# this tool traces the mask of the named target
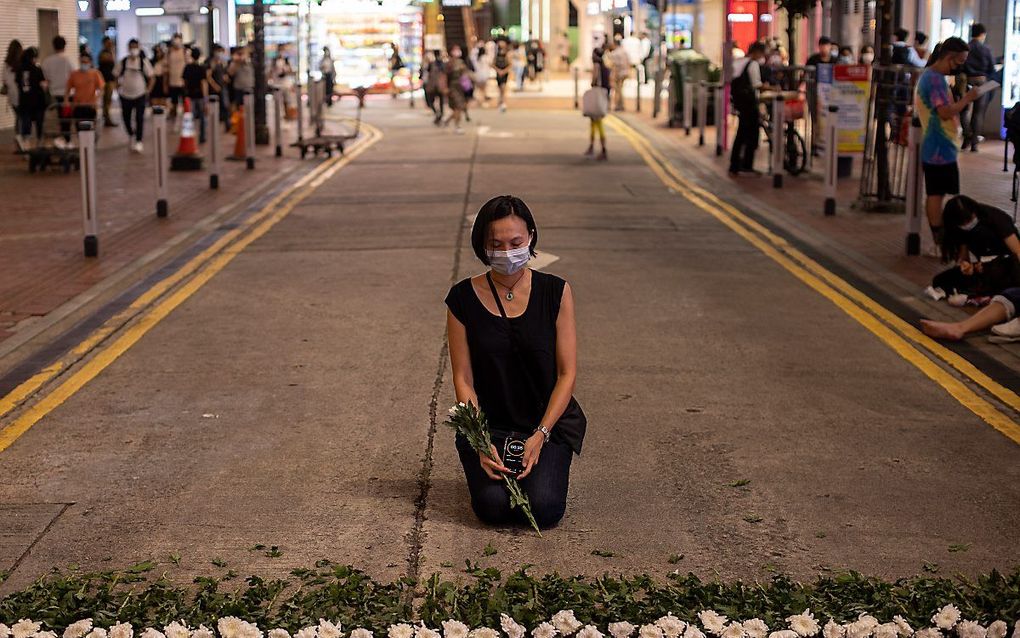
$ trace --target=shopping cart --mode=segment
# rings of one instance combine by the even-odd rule
[[[321,105],[317,108],[316,115],[317,122],[315,128],[316,133],[313,137],[300,139],[290,146],[299,149],[303,160],[310,151],[315,157],[322,151],[327,157],[331,157],[334,150],[339,151],[342,156],[346,144],[356,139],[360,134],[361,117],[365,99],[368,89],[361,87],[350,92],[338,93],[338,102],[341,102],[344,96],[354,96],[357,100],[357,107],[353,125],[348,132],[330,135],[322,134],[322,112]]]
[[[86,121],[95,122],[97,117],[96,108],[59,103],[49,105],[44,114],[41,135],[37,145],[27,151],[29,172],[33,173],[58,166],[66,173],[79,166],[79,152],[77,146],[77,132],[80,123]],[[101,128],[93,127],[96,132],[97,144]]]

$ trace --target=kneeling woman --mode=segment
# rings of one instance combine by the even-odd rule
[[[453,285],[446,298],[449,346],[457,401],[477,405],[488,417],[498,463],[478,455],[459,434],[456,443],[470,492],[472,506],[479,519],[491,525],[525,521],[511,507],[501,473],[512,472],[502,463],[506,438],[524,440],[523,469],[516,475],[530,500],[534,516],[540,527],[553,527],[564,516],[572,454],[580,452],[586,419],[572,396],[576,375],[576,335],[573,297],[569,285],[561,278],[525,267],[534,255],[539,235],[532,213],[522,200],[512,196],[498,196],[484,204],[476,217],[470,240],[476,256],[489,270]]]

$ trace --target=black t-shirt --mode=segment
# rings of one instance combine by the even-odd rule
[[[1005,241],[1008,237],[1018,235],[1018,231],[1011,217],[1000,209],[990,206],[984,206],[979,223],[972,229],[968,231],[961,230],[962,241],[976,257],[1012,255],[1012,251],[1007,247]]]
[[[820,64],[832,64],[836,62],[836,58],[830,55],[828,59],[822,58],[821,54],[816,52],[807,59],[806,64],[812,66],[816,66]]]
[[[557,379],[556,350],[556,324],[565,283],[563,279],[550,274],[532,270],[531,292],[526,310],[521,316],[507,320],[490,312],[482,303],[474,289],[470,278],[461,281],[451,288],[445,302],[451,312],[466,328],[475,389],[481,409],[487,416],[492,431],[503,435],[513,432],[529,434],[538,426]],[[515,341],[520,349],[520,356],[512,349]],[[515,335],[512,341],[510,332],[511,325]],[[558,430],[554,426],[552,431],[555,438]]]
[[[46,98],[42,84],[46,79],[40,66],[33,64],[21,68],[18,73],[19,109],[37,110],[45,108]]]
[[[187,64],[183,72],[183,78],[186,96],[195,99],[204,97],[202,87],[202,83],[206,78],[206,66],[193,62]]]

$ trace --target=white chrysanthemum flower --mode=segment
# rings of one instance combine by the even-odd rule
[[[466,638],[469,633],[469,628],[462,622],[455,620],[449,620],[441,622],[443,633],[445,638]]]
[[[726,625],[720,635],[720,638],[745,638],[745,632],[742,623],[738,622],[732,622]]]
[[[756,618],[745,621],[742,625],[743,630],[748,637],[749,638],[766,638],[769,631],[767,625],[763,620]]]
[[[685,632],[684,633],[683,638],[706,638],[704,633],[694,624],[689,624]]]
[[[1014,627],[1014,631],[1012,635],[1012,638],[1020,638],[1020,620],[1016,620]]]
[[[845,638],[846,634],[846,628],[842,625],[831,619],[826,624],[822,630],[823,638]]]
[[[198,628],[194,629],[191,634],[191,638],[215,638],[213,631],[209,628],[204,625],[200,624]],[[113,638],[112,634],[110,638]]]
[[[552,624],[559,633],[564,636],[568,636],[574,633],[581,628],[581,624],[576,618],[572,610],[561,610],[554,615],[551,620]]]
[[[892,622],[896,625],[898,634],[900,638],[908,638],[913,635],[914,631],[908,622],[900,615],[895,615]]]
[[[6,624],[0,623],[0,638],[9,638],[11,632],[10,628]]]
[[[11,635],[14,638],[29,638],[39,632],[41,627],[41,623],[25,619],[21,619],[10,627]]]
[[[728,621],[727,617],[718,613],[713,610],[704,610],[698,613],[699,618],[706,631],[711,634],[718,635],[722,632]]]
[[[880,623],[877,618],[871,615],[865,613],[861,613],[859,617],[858,622],[862,623],[862,625],[874,630]]]
[[[778,630],[770,633],[769,638],[800,638],[796,631],[790,630]]]
[[[422,622],[415,627],[415,638],[442,638],[441,634],[436,630],[428,627]],[[372,638],[370,631],[368,636],[355,637],[352,631],[351,638]]]
[[[542,622],[532,630],[531,634],[533,638],[553,638],[557,635],[557,630],[554,625],[548,622]]]
[[[323,618],[319,618],[319,623],[317,627],[317,638],[343,638],[342,626],[339,622],[335,624]]]
[[[415,632],[414,627],[406,623],[392,624],[388,629],[387,634],[388,638],[413,638]]]
[[[987,629],[975,621],[967,620],[959,623],[956,627],[957,632],[960,638],[986,638]]]
[[[943,634],[939,629],[935,628],[926,628],[919,630],[914,634],[914,638],[943,638]]]
[[[869,616],[863,616],[857,620],[846,625],[845,630],[846,638],[870,638],[874,630],[878,625],[877,620]]]
[[[58,638],[56,633],[52,631],[41,631],[36,634],[36,638]]]
[[[640,627],[638,633],[638,638],[663,638],[664,634],[661,628],[655,624],[647,624]]]
[[[268,633],[268,638],[291,638],[290,633],[286,629],[280,628],[273,628]]]
[[[301,629],[296,632],[295,638],[316,638],[317,634],[317,626],[309,626]]]
[[[604,638],[604,634],[603,634],[593,625],[586,625],[577,633],[577,638]]]
[[[91,631],[93,627],[93,621],[90,617],[73,623],[68,626],[63,633],[63,638],[81,638]]]
[[[500,638],[499,632],[497,630],[487,627],[480,627],[474,629],[468,634],[470,638]]]
[[[931,619],[934,624],[939,628],[944,630],[948,630],[954,627],[960,619],[961,614],[958,608],[951,604],[949,604],[940,609]]]
[[[373,632],[369,630],[364,628],[358,627],[350,632],[350,638],[374,638]]]
[[[502,630],[506,633],[509,638],[524,638],[527,629],[521,625],[508,615],[504,613],[500,617],[500,623]]]
[[[232,616],[218,618],[217,625],[218,632],[221,638],[241,638],[243,631],[243,625],[244,621],[239,618]]]
[[[174,621],[164,627],[164,634],[169,638],[190,638],[191,632],[187,626],[177,621]]]
[[[158,630],[153,628],[147,628],[141,633],[141,638],[166,638],[164,634]]]
[[[873,631],[873,638],[898,638],[898,626],[893,622],[879,624]]]
[[[687,624],[676,617],[671,612],[655,621],[655,625],[659,627],[667,638],[677,638],[683,634]]]
[[[129,623],[119,623],[109,628],[109,638],[133,638],[134,632],[132,625]]]
[[[109,633],[107,629],[98,627],[94,627],[84,638],[108,638]]]
[[[613,638],[630,638],[637,629],[635,625],[625,621],[618,622],[609,623],[608,628],[609,632]]]
[[[1005,638],[1008,630],[1007,624],[1001,620],[997,620],[990,624],[987,630],[987,638]]]
[[[820,631],[820,627],[808,608],[802,613],[788,617],[786,621],[790,624],[790,628],[802,638],[808,638],[815,635]]]

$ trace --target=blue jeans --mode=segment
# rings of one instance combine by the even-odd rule
[[[550,441],[543,446],[539,462],[532,470],[531,474],[519,482],[528,496],[536,521],[542,529],[555,526],[565,513],[569,479],[569,472],[573,452],[568,445]],[[465,474],[471,498],[471,505],[476,515],[482,522],[492,525],[503,525],[511,523],[528,524],[526,519],[519,511],[510,507],[509,497],[503,480],[496,481],[488,477],[480,465],[479,456],[462,436],[457,435],[456,446]],[[492,441],[501,452],[505,438],[494,435]]]

